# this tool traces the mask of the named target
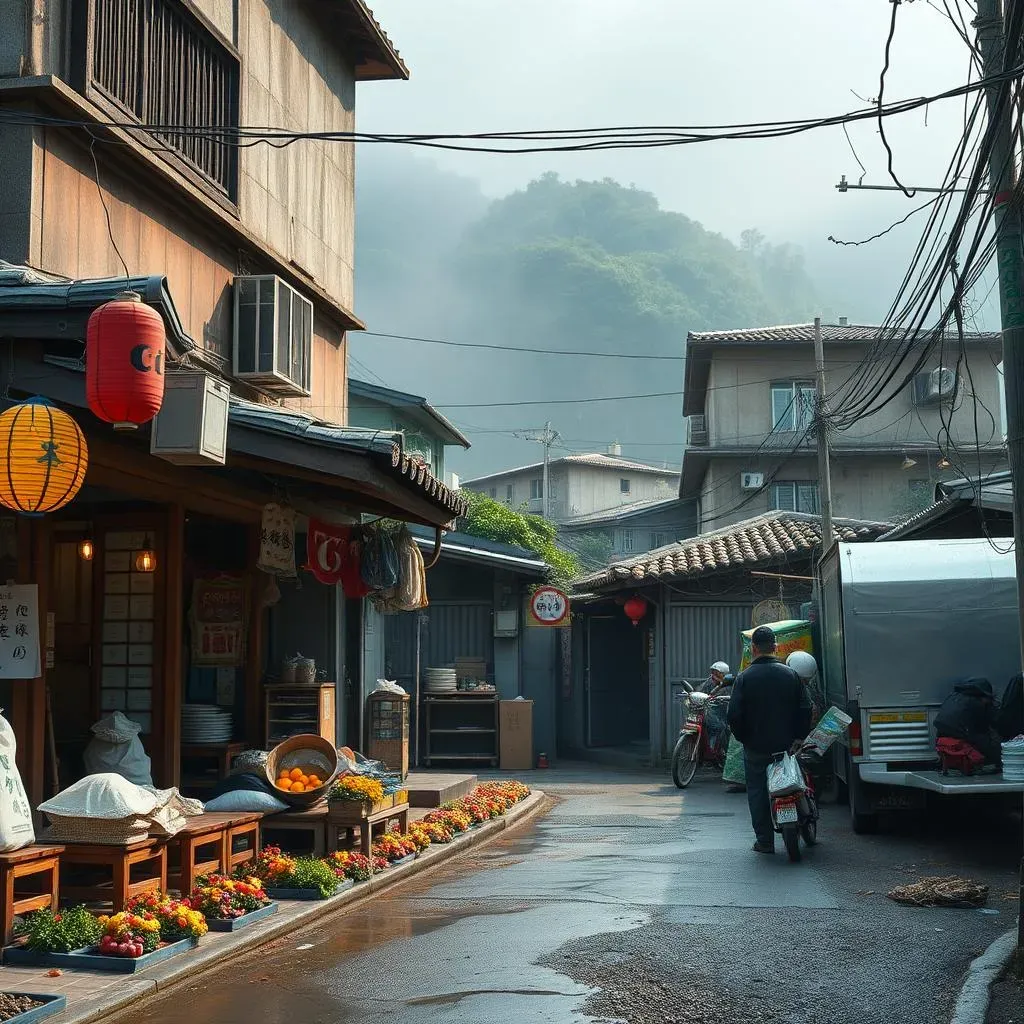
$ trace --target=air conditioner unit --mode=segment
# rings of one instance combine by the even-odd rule
[[[276,275],[236,276],[234,283],[234,352],[233,367],[235,376],[278,396],[310,396],[311,359],[313,328],[313,303]]]
[[[708,432],[706,426],[705,415],[692,415],[688,417],[689,439],[689,444],[694,447],[705,447],[708,443]]]
[[[758,490],[764,486],[764,474],[760,472],[741,472],[740,477],[741,489],[746,490]]]
[[[924,371],[915,375],[913,383],[915,404],[922,405],[935,404],[953,400],[957,387],[957,375],[954,369],[945,367],[938,367],[929,371]]]
[[[150,453],[174,464],[186,466],[225,465],[230,399],[230,389],[227,383],[203,372],[170,372],[166,374],[164,400],[160,411],[152,423]]]

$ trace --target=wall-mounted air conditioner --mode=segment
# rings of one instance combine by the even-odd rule
[[[757,490],[764,486],[764,474],[761,472],[742,472],[740,475],[740,485],[742,490]]]
[[[281,396],[308,396],[310,391],[313,314],[312,302],[276,275],[236,276],[234,283],[234,376]]]
[[[954,369],[945,367],[938,367],[929,371],[924,371],[915,375],[913,382],[915,405],[932,405],[952,400],[955,396],[957,385],[957,375]]]
[[[688,438],[690,446],[697,447],[706,447],[708,444],[708,434],[705,417],[704,415],[692,415],[688,417]]]
[[[151,454],[177,465],[192,466],[224,465],[226,458],[230,389],[227,383],[203,372],[175,372],[166,373],[164,400],[160,411],[153,421],[151,433]]]

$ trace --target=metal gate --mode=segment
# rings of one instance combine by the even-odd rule
[[[450,602],[436,601],[422,613],[422,619],[420,668],[449,666],[458,657],[479,657],[487,663],[489,672],[493,672],[493,647],[492,602]],[[416,613],[401,613],[393,616],[385,616],[387,669],[388,677],[397,681],[412,692],[415,684],[416,636]]]

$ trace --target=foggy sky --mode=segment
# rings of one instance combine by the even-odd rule
[[[359,130],[397,132],[506,130],[624,125],[699,125],[832,115],[864,106],[875,98],[892,7],[890,0],[739,0],[699,3],[682,0],[373,0],[373,11],[411,68],[411,82],[361,84],[357,94]],[[861,238],[881,229],[923,201],[892,193],[835,191],[841,173],[856,182],[861,173],[840,127],[780,140],[716,142],[672,149],[584,154],[509,156],[424,152],[442,168],[477,179],[486,195],[498,197],[553,169],[568,178],[611,178],[655,192],[665,208],[676,210],[735,240],[743,229],[756,226],[774,243],[795,242],[806,252],[810,274],[854,322],[877,322],[885,313],[926,220],[923,213],[881,240],[860,248],[834,247],[826,237]],[[900,4],[885,97],[890,100],[932,94],[965,82],[968,52],[947,19],[924,0]],[[938,185],[962,129],[963,100],[886,120],[898,175],[909,185]],[[876,122],[863,122],[848,129],[871,184],[890,184]],[[353,353],[392,386],[424,393],[423,379],[402,379],[402,368],[369,340],[354,336]],[[430,380],[432,402],[457,401],[467,381]],[[991,305],[976,320],[979,328],[998,327]],[[377,317],[370,330],[393,329]],[[523,445],[524,459],[533,458],[535,446]]]

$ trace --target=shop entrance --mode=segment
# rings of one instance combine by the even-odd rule
[[[646,630],[636,627],[620,612],[606,616],[596,615],[587,617],[586,740],[588,747],[628,747],[632,745],[646,745],[649,740],[649,698],[648,667],[645,648]]]

